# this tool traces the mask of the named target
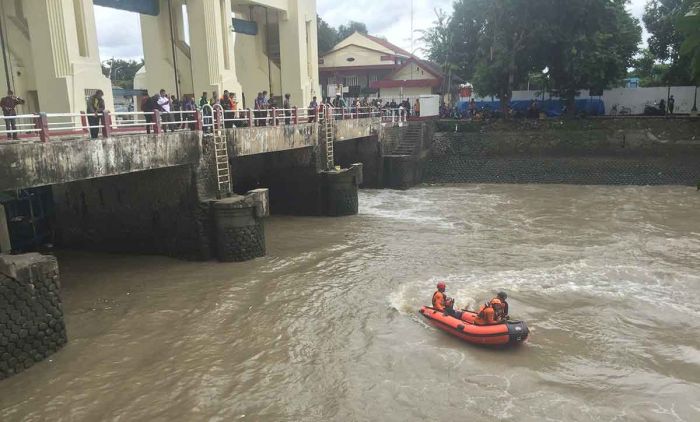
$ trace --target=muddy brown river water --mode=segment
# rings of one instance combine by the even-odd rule
[[[161,257],[66,253],[59,254],[69,344],[51,359],[0,383],[0,421],[369,421],[468,420],[550,421],[700,421],[700,193],[681,187],[609,187],[534,185],[468,185],[418,188],[408,191],[362,191],[359,216],[338,219],[276,217],[267,221],[268,257],[244,264],[190,263]],[[436,281],[444,279],[459,305],[474,306],[504,288],[510,295],[511,314],[528,322],[532,332],[529,342],[517,350],[493,351],[467,345],[425,324],[416,311],[430,299]]]

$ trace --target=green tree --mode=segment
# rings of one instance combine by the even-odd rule
[[[337,30],[331,26],[326,22],[319,16],[317,18],[317,27],[318,49],[320,55],[324,54],[332,49],[340,40],[340,38]]]
[[[421,36],[419,40],[427,45],[428,49],[423,49],[427,54],[428,60],[442,65],[448,62],[450,58],[451,41],[450,21],[450,17],[443,9],[435,9],[436,20],[433,22],[433,26],[426,30],[420,30]]]
[[[648,42],[650,50],[659,62],[668,63],[667,69],[662,77],[663,83],[671,85],[685,85],[691,82],[690,70],[691,66],[689,57],[681,54],[681,49],[685,36],[679,27],[679,22],[689,12],[694,0],[651,0],[646,4],[643,21],[647,30],[650,34]]]
[[[350,21],[346,24],[341,25],[338,27],[338,31],[339,39],[341,40],[351,35],[355,32],[358,32],[362,34],[368,34],[367,26],[363,23],[354,21]]]
[[[638,21],[631,16],[625,7],[628,0],[579,0],[575,2],[561,2],[557,0],[539,0],[542,24],[547,29],[544,33],[549,34],[539,38],[542,58],[550,70],[549,74],[560,97],[566,100],[568,110],[570,114],[575,113],[575,98],[579,89],[588,88],[597,90],[607,88],[622,79],[631,65],[641,39],[641,28]]]
[[[669,65],[667,64],[657,62],[656,57],[649,49],[644,49],[633,59],[632,68],[628,74],[629,77],[636,77],[640,79],[640,86],[645,87],[663,86],[665,83],[663,79],[664,75],[668,72]]]
[[[697,1],[689,10],[687,14],[679,20],[679,28],[685,37],[680,50],[681,56],[683,60],[691,64],[692,78],[695,84],[700,84],[700,1]]]
[[[133,89],[133,83],[135,76],[138,71],[144,64],[143,58],[139,61],[118,59],[114,59],[102,64],[102,71],[105,77],[110,78],[115,86],[118,86],[127,89]]]

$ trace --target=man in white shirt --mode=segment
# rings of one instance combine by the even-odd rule
[[[172,133],[173,131],[174,133],[175,127],[172,123],[172,115],[170,114],[171,102],[165,90],[161,88],[160,92],[160,96],[158,100],[158,105],[162,108],[163,112],[161,113],[162,129],[163,133],[167,131],[169,126]]]

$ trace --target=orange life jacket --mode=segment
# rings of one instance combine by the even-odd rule
[[[490,307],[493,308],[496,319],[501,319],[504,315],[505,317],[503,302],[497,297],[493,298],[489,302]]]
[[[445,296],[443,292],[442,294],[439,290],[435,292],[433,296],[432,301],[433,308],[439,311],[444,311],[445,307]]]
[[[477,316],[474,321],[474,325],[490,325],[498,323],[495,313],[494,309],[489,301],[489,303],[482,305],[477,314]]]

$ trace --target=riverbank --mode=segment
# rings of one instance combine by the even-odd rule
[[[629,119],[536,120],[498,120],[483,122],[439,121],[430,158],[425,164],[423,181],[429,183],[549,183],[607,185],[676,185],[695,186],[700,180],[700,119],[679,118],[669,119]]]

